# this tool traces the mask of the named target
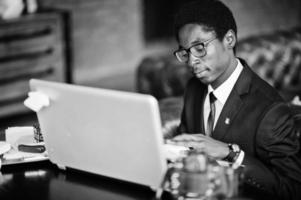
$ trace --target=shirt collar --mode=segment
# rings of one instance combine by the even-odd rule
[[[211,85],[208,85],[208,92],[209,94],[212,90],[218,101],[220,101],[224,105],[233,88],[240,74],[243,69],[243,67],[241,63],[237,58],[237,65],[235,69],[232,73],[228,78],[227,80],[222,83],[219,87],[214,90]]]

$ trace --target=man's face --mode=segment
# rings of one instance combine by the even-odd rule
[[[231,52],[233,56],[233,50],[228,48],[225,41],[220,41],[219,39],[215,39],[208,43],[205,47],[206,54],[202,57],[196,57],[189,52],[187,64],[190,66],[192,72],[202,83],[207,84],[211,84],[215,88],[221,84],[228,78],[229,74],[229,68],[231,61]],[[215,32],[213,31],[206,31],[203,26],[195,24],[188,24],[179,29],[179,48],[187,49],[194,45],[194,44],[210,40],[216,37]]]

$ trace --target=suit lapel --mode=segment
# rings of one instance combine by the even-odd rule
[[[238,112],[241,108],[243,104],[242,100],[241,100],[239,95],[237,94],[235,90],[232,90],[232,91],[220,115],[214,130],[212,134],[212,137],[218,140],[222,140],[227,133],[230,126],[233,121],[233,120]]]
[[[242,109],[243,105],[242,95],[248,93],[249,91],[250,86],[252,77],[252,73],[248,66],[247,66],[245,62],[241,61],[244,67],[244,68],[239,77],[226,102],[220,115],[214,130],[212,134],[212,137],[218,140],[222,140],[227,134],[229,130],[230,127],[234,121],[234,119],[238,112]]]

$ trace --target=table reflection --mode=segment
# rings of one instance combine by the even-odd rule
[[[49,163],[44,163],[42,168],[38,168],[34,165],[23,167],[24,166],[3,167],[2,172],[0,175],[0,199],[32,199],[30,200],[41,199],[57,200],[64,199],[108,199],[128,200],[135,199],[152,199],[155,193],[150,189],[146,187],[109,178],[72,170],[63,171],[59,170],[53,165]]]
[[[75,200],[79,199],[92,200],[98,200],[102,199],[111,200],[139,200],[143,199],[148,200],[174,200],[174,197],[170,193],[166,192],[163,193],[160,199],[156,199],[156,193],[148,187],[122,181],[110,178],[69,169],[66,171],[59,170],[56,166],[47,161],[42,161],[42,162],[5,166],[2,167],[0,175],[0,200],[26,199],[35,200],[64,200],[69,199]],[[249,198],[230,198],[233,199],[245,200]]]

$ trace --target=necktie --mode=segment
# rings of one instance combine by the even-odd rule
[[[211,136],[212,132],[213,132],[215,117],[215,104],[216,98],[213,93],[214,92],[210,92],[209,95],[210,107],[210,111],[207,124],[207,135],[210,136]]]

